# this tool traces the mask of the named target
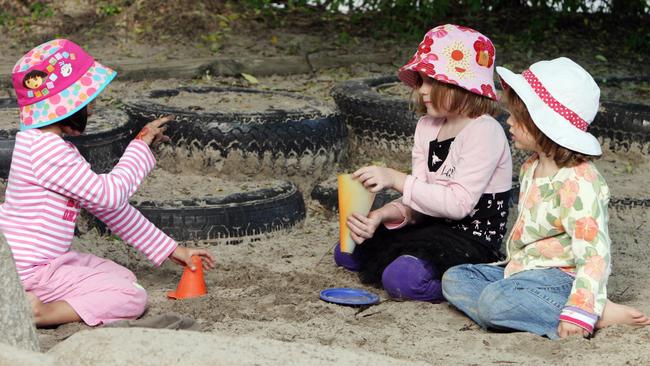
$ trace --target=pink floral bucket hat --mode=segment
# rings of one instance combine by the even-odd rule
[[[94,99],[112,80],[116,75],[115,71],[97,62],[77,44],[65,39],[56,39],[37,46],[22,57],[15,65],[12,74],[12,79],[20,111],[20,130],[43,127],[57,122],[66,118],[80,110]]]
[[[412,88],[417,88],[419,81],[418,72],[423,72],[434,80],[459,86],[473,93],[497,100],[494,84],[495,48],[489,38],[470,28],[449,24],[444,24],[436,27],[427,32],[416,53],[404,66],[399,69],[398,76],[403,83]]]

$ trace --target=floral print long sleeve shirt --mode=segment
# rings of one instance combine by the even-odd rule
[[[506,245],[508,256],[508,262],[505,269],[505,278],[521,271],[556,267],[575,277],[569,298],[560,315],[560,319],[580,326],[591,333],[596,322],[602,314],[607,299],[606,285],[610,272],[610,238],[608,232],[608,215],[609,189],[604,179],[593,164],[586,162],[571,168],[561,168],[553,177],[533,178],[534,173],[539,161],[537,155],[533,155],[521,168],[520,179],[520,198],[518,206],[519,215]]]

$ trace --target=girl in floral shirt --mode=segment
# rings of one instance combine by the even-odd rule
[[[521,168],[521,187],[517,221],[506,243],[507,260],[496,265],[462,265],[451,268],[443,275],[443,293],[448,300],[484,328],[528,331],[554,339],[576,334],[588,337],[595,329],[614,324],[649,325],[650,319],[638,310],[607,301],[606,285],[610,270],[611,255],[608,228],[608,212],[609,190],[607,184],[594,165],[589,162],[590,158],[602,154],[597,138],[585,131],[597,113],[600,91],[593,79],[583,68],[566,58],[537,62],[520,75],[497,66],[505,92],[506,102],[511,113],[508,122],[516,147],[535,152]]]

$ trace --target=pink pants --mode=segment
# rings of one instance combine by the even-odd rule
[[[67,302],[77,313],[86,324],[93,326],[125,319],[136,319],[144,312],[147,301],[147,293],[137,282],[135,275],[129,270],[111,261],[88,254],[71,251],[36,270],[34,274],[23,282],[26,291],[30,292],[36,296],[44,303],[48,303],[62,300]]]

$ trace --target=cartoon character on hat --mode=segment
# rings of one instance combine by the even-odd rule
[[[13,68],[12,79],[15,90],[20,111],[20,130],[43,127],[63,120],[73,115],[90,104],[112,80],[116,76],[116,72],[98,62],[75,43],[66,39],[56,39],[37,46],[22,57]]]

